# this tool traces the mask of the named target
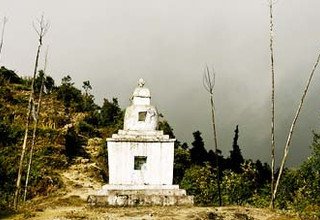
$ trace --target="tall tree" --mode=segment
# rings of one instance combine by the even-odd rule
[[[26,178],[25,182],[24,197],[23,196],[24,201],[26,201],[28,185],[31,167],[33,155],[33,151],[35,144],[37,127],[38,127],[39,116],[41,107],[42,97],[44,87],[45,79],[45,74],[47,66],[48,50],[46,52],[44,68],[43,71],[39,71],[39,75],[41,75],[41,83],[37,105],[35,105],[36,110],[33,115],[33,129],[31,146],[29,154],[29,160],[28,165]]]
[[[78,110],[82,110],[83,108],[83,98],[81,92],[82,91],[78,89],[73,86],[75,84],[72,82],[72,78],[68,75],[64,77],[63,77],[61,81],[61,85],[62,86],[58,87],[57,96],[58,99],[63,101],[65,108],[65,112],[66,116],[70,119],[70,109],[71,107],[75,107]]]
[[[34,85],[36,74],[38,70],[38,66],[39,58],[43,41],[43,38],[46,34],[49,28],[49,22],[45,20],[43,15],[40,17],[42,18],[37,21],[37,25],[33,24],[33,26],[38,36],[39,43],[38,46],[36,54],[34,69],[31,85],[31,91],[29,97],[27,113],[24,138],[22,146],[22,150],[20,158],[18,173],[16,185],[16,188],[14,196],[14,208],[17,209],[18,205],[19,194],[21,186],[21,180],[23,165],[25,155],[26,151],[28,134],[29,126],[29,121],[31,114],[34,109]]]
[[[199,131],[193,132],[194,140],[192,143],[192,147],[193,146],[190,150],[191,162],[194,164],[199,165],[203,165],[205,161],[206,162],[208,157],[206,149],[205,149],[203,140],[201,136],[201,132]]]
[[[217,177],[219,200],[219,204],[221,207],[222,203],[221,193],[220,184],[220,172],[218,154],[218,146],[216,126],[215,112],[214,97],[215,76],[215,73],[213,69],[211,73],[210,71],[208,67],[209,66],[206,66],[203,79],[203,83],[204,87],[210,95],[211,112],[212,120],[213,135],[215,151],[216,158],[217,174],[218,172]]]
[[[301,111],[304,101],[305,98],[309,89],[310,85],[311,82],[318,65],[320,61],[320,53],[319,53],[311,72],[311,73],[307,82],[297,110],[291,125],[288,135],[286,143],[284,147],[284,151],[280,166],[279,172],[275,185],[272,197],[275,198],[276,196],[277,190],[280,182],[281,176],[283,172],[285,163],[288,155],[289,149],[291,142],[292,137],[295,126],[296,126],[297,120]]]
[[[85,95],[88,96],[90,90],[91,92],[92,88],[92,87],[89,80],[85,81],[84,80],[82,88],[85,90]]]
[[[269,38],[270,44],[269,42],[270,54],[271,75],[271,173],[272,171],[271,180],[271,201],[270,205],[273,209],[274,207],[274,198],[273,194],[274,184],[275,161],[275,78],[274,59],[273,38],[273,31],[274,33],[273,26],[274,28],[273,19],[273,10],[274,0],[269,0],[269,17],[270,29]]]
[[[119,106],[117,98],[113,98],[111,103],[108,99],[104,99],[104,101],[103,105],[101,109],[101,125],[103,126],[107,126],[116,124],[120,118],[121,114],[121,110]]]
[[[241,173],[242,172],[241,165],[244,161],[239,145],[238,146],[239,130],[238,126],[237,124],[235,131],[234,130],[235,134],[233,141],[232,151],[230,151],[230,166],[231,170],[232,170],[237,173]]]
[[[85,81],[84,80],[82,87],[84,89],[83,104],[83,111],[92,111],[97,107],[94,103],[94,96],[89,92],[93,89],[92,88],[91,84],[89,80]]]

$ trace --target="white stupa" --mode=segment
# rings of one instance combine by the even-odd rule
[[[109,175],[109,184],[105,185],[97,194],[89,196],[88,202],[93,205],[178,205],[193,204],[193,197],[187,196],[185,190],[179,189],[179,185],[172,185],[173,177],[174,145],[175,139],[170,139],[168,135],[164,135],[162,131],[156,130],[158,123],[158,113],[155,107],[151,105],[151,95],[149,89],[144,87],[144,80],[140,79],[137,87],[134,91],[131,100],[132,104],[126,109],[124,120],[124,126],[123,130],[119,130],[117,134],[113,134],[112,137],[107,139]]]

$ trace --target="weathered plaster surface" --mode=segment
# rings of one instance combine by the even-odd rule
[[[132,184],[139,185],[141,184],[172,185],[173,173],[173,161],[174,149],[173,142],[118,142],[108,141],[109,169],[109,184]],[[145,166],[140,170],[134,170],[134,156],[146,156],[147,160]]]
[[[89,196],[88,201],[91,205],[114,205],[118,206],[135,205],[193,205],[193,197],[187,196],[185,190],[179,189],[179,185],[172,185],[173,179],[174,147],[175,139],[170,139],[168,135],[164,135],[162,131],[156,130],[158,123],[158,114],[156,108],[151,105],[151,95],[149,90],[144,87],[144,81],[140,78],[139,86],[134,90],[132,98],[132,103],[126,110],[124,120],[124,129],[119,131],[110,138],[107,138],[109,175],[109,184],[105,185],[97,194]]]

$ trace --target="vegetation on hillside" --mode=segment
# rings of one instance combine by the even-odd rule
[[[119,108],[116,98],[110,103],[106,98],[102,107],[100,107],[94,103],[94,97],[90,94],[89,81],[84,82],[84,91],[77,89],[69,75],[63,78],[61,84],[57,86],[54,81],[50,76],[46,76],[44,80],[45,87],[42,104],[42,108],[39,118],[39,123],[36,134],[36,141],[33,158],[27,195],[27,199],[31,199],[37,196],[46,196],[50,195],[63,186],[59,173],[59,171],[66,168],[72,164],[75,157],[84,153],[83,149],[90,137],[106,137],[110,135],[122,126],[123,111]],[[15,72],[4,67],[0,67],[0,74],[0,177],[0,209],[6,209],[12,207],[12,202],[18,170],[18,164],[25,127],[26,115],[25,113],[28,105],[28,99],[30,92],[31,79],[19,77]],[[35,92],[40,85],[39,84],[44,76],[41,69],[35,78]],[[25,169],[22,174],[22,185],[24,185],[26,173]],[[31,144],[31,138],[29,138],[27,144],[27,152],[30,148]],[[27,167],[28,155],[24,162],[23,167]],[[32,130],[29,129],[28,136],[32,136]],[[107,161],[101,159],[101,166]],[[103,158],[104,153],[102,149],[101,154]]]
[[[116,98],[111,100],[105,99],[102,106],[95,104],[94,97],[91,93],[92,87],[89,81],[84,82],[81,90],[75,87],[69,74],[63,78],[60,85],[56,85],[55,81],[49,76],[44,76],[42,71],[40,70],[36,77],[35,84],[36,91],[44,77],[45,87],[43,98],[42,110],[39,117],[39,122],[27,196],[28,200],[40,196],[53,196],[57,190],[64,187],[59,172],[72,164],[77,156],[85,154],[84,148],[90,138],[105,138],[110,136],[122,127],[124,111],[120,107]],[[195,202],[199,205],[219,205],[219,200],[217,190],[217,162],[219,162],[219,169],[221,180],[222,205],[248,205],[258,207],[267,207],[270,200],[271,169],[268,164],[243,158],[238,142],[240,127],[236,125],[232,147],[230,145],[230,154],[225,158],[220,150],[215,151],[206,149],[200,130],[193,133],[194,140],[191,147],[178,141],[175,147],[174,176],[174,183],[178,184],[190,194],[195,196]],[[10,209],[15,188],[15,181],[17,177],[18,164],[26,117],[25,111],[27,107],[31,81],[27,78],[21,78],[13,71],[1,66],[0,71],[0,174],[0,209]],[[275,201],[276,208],[294,210],[305,215],[320,217],[320,173],[320,135],[314,132],[314,141],[311,147],[313,151],[309,158],[297,169],[286,169],[279,188],[279,193]],[[102,145],[98,158],[98,165],[101,169],[100,174],[107,182],[108,178],[107,155],[106,146]],[[175,134],[169,123],[162,116],[158,127],[173,138]],[[25,182],[25,170],[21,181]]]

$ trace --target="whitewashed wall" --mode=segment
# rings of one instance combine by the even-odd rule
[[[174,142],[119,142],[107,141],[108,149],[109,180],[109,184],[129,184],[142,185],[146,184],[165,185],[172,185],[173,177]],[[147,158],[145,169],[138,170],[134,170],[134,156],[146,156]]]

